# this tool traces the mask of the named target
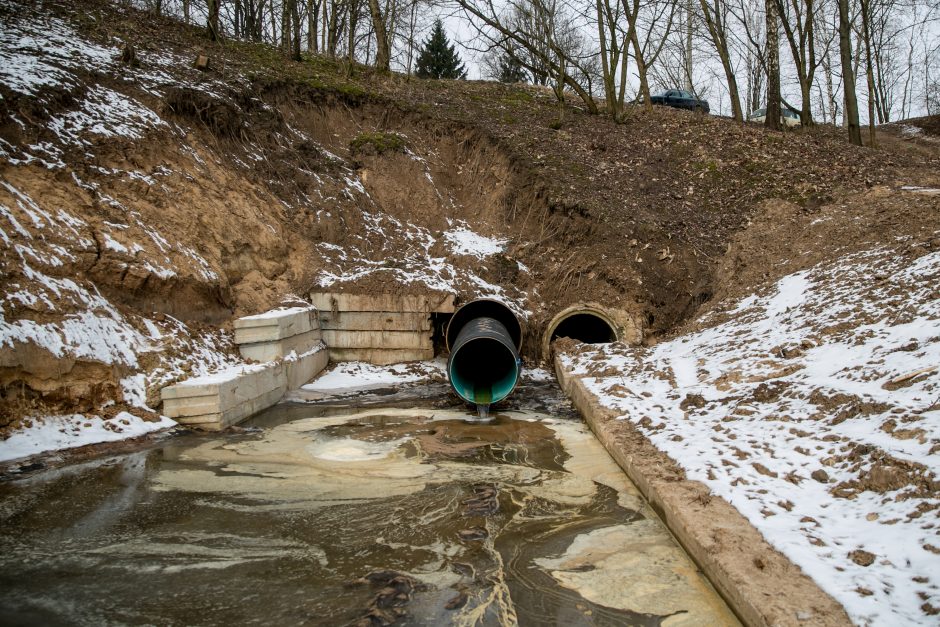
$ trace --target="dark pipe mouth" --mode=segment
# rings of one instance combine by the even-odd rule
[[[465,401],[480,406],[487,406],[502,400],[511,394],[517,384],[521,367],[516,349],[506,329],[501,322],[493,318],[481,317],[467,321],[454,341],[447,365],[448,378],[455,393]]]
[[[473,319],[484,317],[496,320],[502,324],[515,346],[517,351],[521,350],[522,338],[522,327],[517,317],[508,306],[499,301],[491,299],[477,299],[464,304],[454,313],[449,322],[445,334],[446,345],[449,350],[453,350],[458,336],[463,327]]]
[[[598,315],[586,312],[571,315],[562,320],[555,328],[550,337],[550,342],[563,337],[571,338],[581,342],[591,344],[616,342],[618,338],[615,330],[608,322]]]
[[[479,338],[466,343],[459,347],[453,355],[449,372],[449,378],[454,389],[463,400],[479,405],[488,405],[504,399],[512,392],[516,385],[519,373],[518,363],[512,350],[497,340],[490,338]]]

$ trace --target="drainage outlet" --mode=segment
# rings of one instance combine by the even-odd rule
[[[585,343],[594,344],[621,341],[637,345],[642,339],[642,333],[633,318],[624,311],[608,309],[597,304],[578,304],[569,307],[556,314],[547,327],[542,340],[542,356],[546,359],[551,359],[551,344],[556,339],[566,337]]]
[[[446,331],[447,344],[450,351],[447,367],[448,379],[455,393],[466,402],[485,408],[506,398],[515,388],[519,378],[521,366],[518,350],[521,344],[522,328],[517,318],[507,306],[497,301],[481,299],[462,306],[453,316]]]

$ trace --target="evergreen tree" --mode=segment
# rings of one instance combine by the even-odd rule
[[[527,82],[528,76],[520,61],[512,54],[508,52],[503,52],[500,56],[498,62],[498,72],[497,81],[504,83],[512,83]]]
[[[430,36],[424,43],[417,60],[415,75],[420,78],[449,79],[466,79],[466,71],[453,45],[449,43],[443,29],[442,22],[437,20]]]

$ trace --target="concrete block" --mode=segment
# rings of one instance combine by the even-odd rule
[[[433,348],[419,349],[386,349],[364,348],[330,348],[330,359],[337,362],[346,361],[363,361],[378,365],[387,365],[412,361],[420,361],[432,359],[434,355]]]
[[[226,411],[192,416],[183,416],[174,418],[181,424],[208,431],[219,431],[241,422],[255,414],[277,403],[285,392],[284,388],[275,388],[252,400],[233,407]]]
[[[208,416],[216,416],[222,428],[245,418],[277,401],[287,389],[287,374],[285,365],[279,361],[258,366],[243,366],[229,369],[217,374],[194,378],[175,385],[166,387],[161,392],[163,403],[162,413],[184,423],[198,420],[209,421]]]
[[[168,400],[170,410],[181,412],[176,414],[166,413],[171,417],[208,413],[198,409],[205,407],[212,411],[224,411],[234,406],[255,398],[274,388],[286,386],[286,375],[282,364],[274,362],[262,365],[234,367],[216,374],[193,378],[161,390],[161,396],[166,410]]]
[[[278,402],[288,389],[297,388],[309,381],[325,367],[329,359],[328,349],[322,341],[317,340],[312,348],[288,360],[280,360],[261,365],[236,367],[214,375],[195,378],[164,388],[161,392],[163,403],[163,413],[183,424],[206,430],[221,430],[244,420]]]
[[[275,341],[309,332],[320,328],[316,308],[309,306],[274,310],[260,314],[239,318],[234,321],[235,339],[236,344],[245,344]]]
[[[296,389],[310,381],[325,368],[329,361],[330,354],[324,342],[319,342],[315,348],[303,354],[291,361],[285,361],[287,372],[288,390]]]
[[[390,331],[361,331],[323,330],[323,339],[331,349],[352,348],[399,349],[433,349],[433,344],[430,332]]]
[[[239,351],[244,358],[261,362],[271,361],[286,357],[292,352],[299,354],[305,353],[309,351],[321,342],[322,337],[320,329],[314,329],[303,333],[273,341],[239,344]]]
[[[313,292],[309,295],[314,306],[321,311],[360,312],[409,312],[432,313],[453,313],[455,309],[454,304],[455,296],[451,294],[435,293],[415,295],[401,294],[359,295],[355,294],[322,292]]]
[[[362,312],[340,311],[335,314],[331,311],[319,310],[320,324],[322,330],[356,330],[379,331],[430,331],[432,327],[429,314],[423,313],[401,312]]]

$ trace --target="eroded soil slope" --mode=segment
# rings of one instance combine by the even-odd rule
[[[111,400],[145,415],[161,385],[192,372],[203,372],[235,360],[225,328],[231,317],[260,311],[315,289],[455,291],[462,299],[489,294],[507,300],[526,318],[531,341],[556,311],[580,299],[630,311],[653,338],[686,319],[717,292],[757,278],[730,267],[725,252],[751,220],[774,220],[767,206],[785,206],[792,215],[808,215],[877,189],[938,185],[937,150],[899,138],[880,151],[850,147],[835,130],[821,129],[781,135],[721,119],[669,110],[634,111],[625,125],[585,114],[570,102],[563,113],[544,90],[487,83],[407,80],[312,57],[294,64],[265,46],[235,42],[210,46],[201,31],[101,0],[28,2],[2,0],[0,9],[0,194],[2,253],[1,428],[34,414],[98,411]],[[206,72],[191,67],[197,53],[211,58]],[[780,259],[787,256],[784,237],[776,239]],[[531,359],[539,342],[527,341]]]

